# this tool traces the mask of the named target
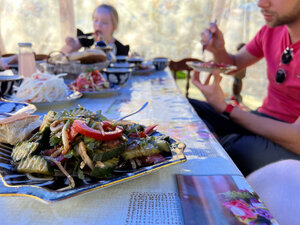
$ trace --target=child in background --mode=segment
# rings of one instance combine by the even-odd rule
[[[105,4],[101,4],[101,5],[97,7],[94,11],[93,16],[93,21],[94,33],[84,34],[81,30],[77,29],[77,39],[69,37],[66,38],[66,45],[62,48],[62,52],[67,53],[78,51],[82,47],[91,47],[95,43],[101,38],[105,43],[113,48],[112,52],[115,55],[128,55],[129,50],[129,46],[125,44],[125,46],[113,37],[113,32],[117,29],[119,20],[118,14],[116,10],[113,6]]]

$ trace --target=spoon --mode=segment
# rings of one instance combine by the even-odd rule
[[[148,104],[148,102],[146,102],[143,106],[134,112],[125,116],[122,117],[115,121],[120,121],[125,119],[126,118],[131,116],[139,112],[145,108]]]

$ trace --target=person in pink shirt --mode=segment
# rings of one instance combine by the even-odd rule
[[[257,4],[260,8],[266,23],[259,31],[253,39],[235,55],[228,53],[225,48],[225,43],[222,33],[214,23],[201,34],[201,43],[205,44],[212,32],[212,39],[206,44],[205,48],[212,53],[216,62],[236,65],[239,71],[251,65],[265,57],[267,64],[267,72],[268,86],[267,95],[264,100],[262,106],[255,111],[246,111],[240,108],[226,103],[224,94],[220,86],[221,77],[219,71],[215,71],[208,77],[206,82],[200,82],[199,73],[195,73],[192,80],[205,96],[207,101],[203,102],[193,99],[188,99],[192,105],[211,131],[216,134],[220,142],[244,175],[248,174],[270,163],[285,159],[300,159],[300,66],[300,21],[300,0],[259,0]]]

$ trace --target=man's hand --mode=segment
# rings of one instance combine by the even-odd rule
[[[215,70],[214,72],[209,75],[203,84],[202,83],[200,79],[200,73],[197,71],[195,71],[192,79],[192,83],[201,91],[207,100],[207,101],[217,112],[221,113],[225,110],[226,106],[225,97],[224,93],[221,88],[220,83],[222,79],[221,75],[219,70]],[[210,83],[211,78],[213,78],[213,80],[211,84]]]

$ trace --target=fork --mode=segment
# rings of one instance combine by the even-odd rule
[[[214,33],[210,32],[208,40],[203,44],[202,50],[202,54],[204,54],[205,48],[206,46],[210,41],[213,35],[213,34]],[[214,24],[216,24],[217,20],[215,19],[213,23]]]
[[[144,109],[148,104],[148,102],[146,102],[143,106],[134,112],[127,115],[121,118],[120,118],[117,120],[115,121],[120,121],[124,119],[137,113]]]

